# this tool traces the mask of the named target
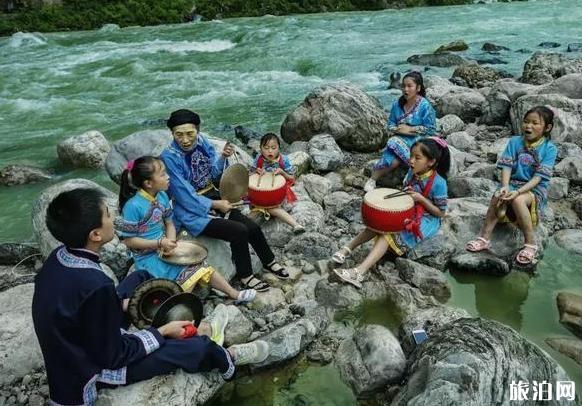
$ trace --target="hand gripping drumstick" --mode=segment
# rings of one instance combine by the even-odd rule
[[[188,325],[187,325],[183,328],[184,332],[182,334],[180,338],[183,339],[192,337],[196,335],[197,333],[197,329],[194,325],[190,324]]]

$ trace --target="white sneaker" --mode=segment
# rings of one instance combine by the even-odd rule
[[[375,180],[370,178],[366,183],[364,186],[364,190],[365,192],[369,192],[375,189],[376,187],[376,182]]]
[[[237,299],[234,303],[235,305],[239,305],[248,303],[252,302],[255,298],[257,293],[257,291],[253,289],[245,289],[247,290],[242,290],[240,291]]]
[[[234,345],[229,348],[233,354],[234,362],[237,366],[249,364],[259,363],[264,361],[269,355],[269,344],[262,340],[256,340],[256,341],[249,343],[237,345]]]
[[[225,336],[224,332],[229,320],[228,310],[226,306],[221,303],[216,306],[212,314],[207,321],[211,327],[211,340],[217,344],[221,346],[223,345]]]
[[[347,269],[334,269],[334,273],[343,281],[351,284],[360,290],[362,287],[362,283],[364,279],[364,275],[360,273],[360,271],[356,268],[351,268]]]

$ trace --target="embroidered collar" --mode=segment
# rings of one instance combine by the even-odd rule
[[[71,268],[91,269],[102,270],[99,264],[100,260],[98,254],[92,251],[85,249],[74,249],[63,246],[57,251],[56,255],[59,262],[66,267]]]
[[[416,175],[414,175],[415,178],[419,180],[424,180],[428,178],[433,174],[434,170],[432,168],[424,173]]]
[[[272,160],[269,159],[263,155],[263,158],[268,164],[272,164],[280,162],[279,161],[280,155],[280,153],[277,157]]]
[[[543,135],[541,138],[536,141],[532,143],[528,143],[526,139],[524,137],[524,142],[527,149],[534,149],[541,145],[545,142],[546,139]]]
[[[147,200],[152,203],[157,203],[156,198],[143,189],[139,189],[138,194],[143,197]]]

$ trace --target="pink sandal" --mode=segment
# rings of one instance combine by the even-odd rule
[[[538,250],[538,246],[530,244],[524,244],[523,248],[519,252],[516,257],[516,262],[522,265],[532,265],[537,263],[537,259],[536,257]]]
[[[487,250],[491,247],[491,241],[487,240],[482,237],[477,237],[476,239],[471,241],[467,243],[465,247],[467,251],[474,252],[478,252],[482,251]]]

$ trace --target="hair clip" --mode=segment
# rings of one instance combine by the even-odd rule
[[[129,160],[127,163],[126,169],[130,171],[132,171],[134,166],[134,162],[136,161],[133,160]]]
[[[448,144],[445,139],[439,137],[431,136],[433,137],[428,137],[433,140],[443,148],[448,148]]]

